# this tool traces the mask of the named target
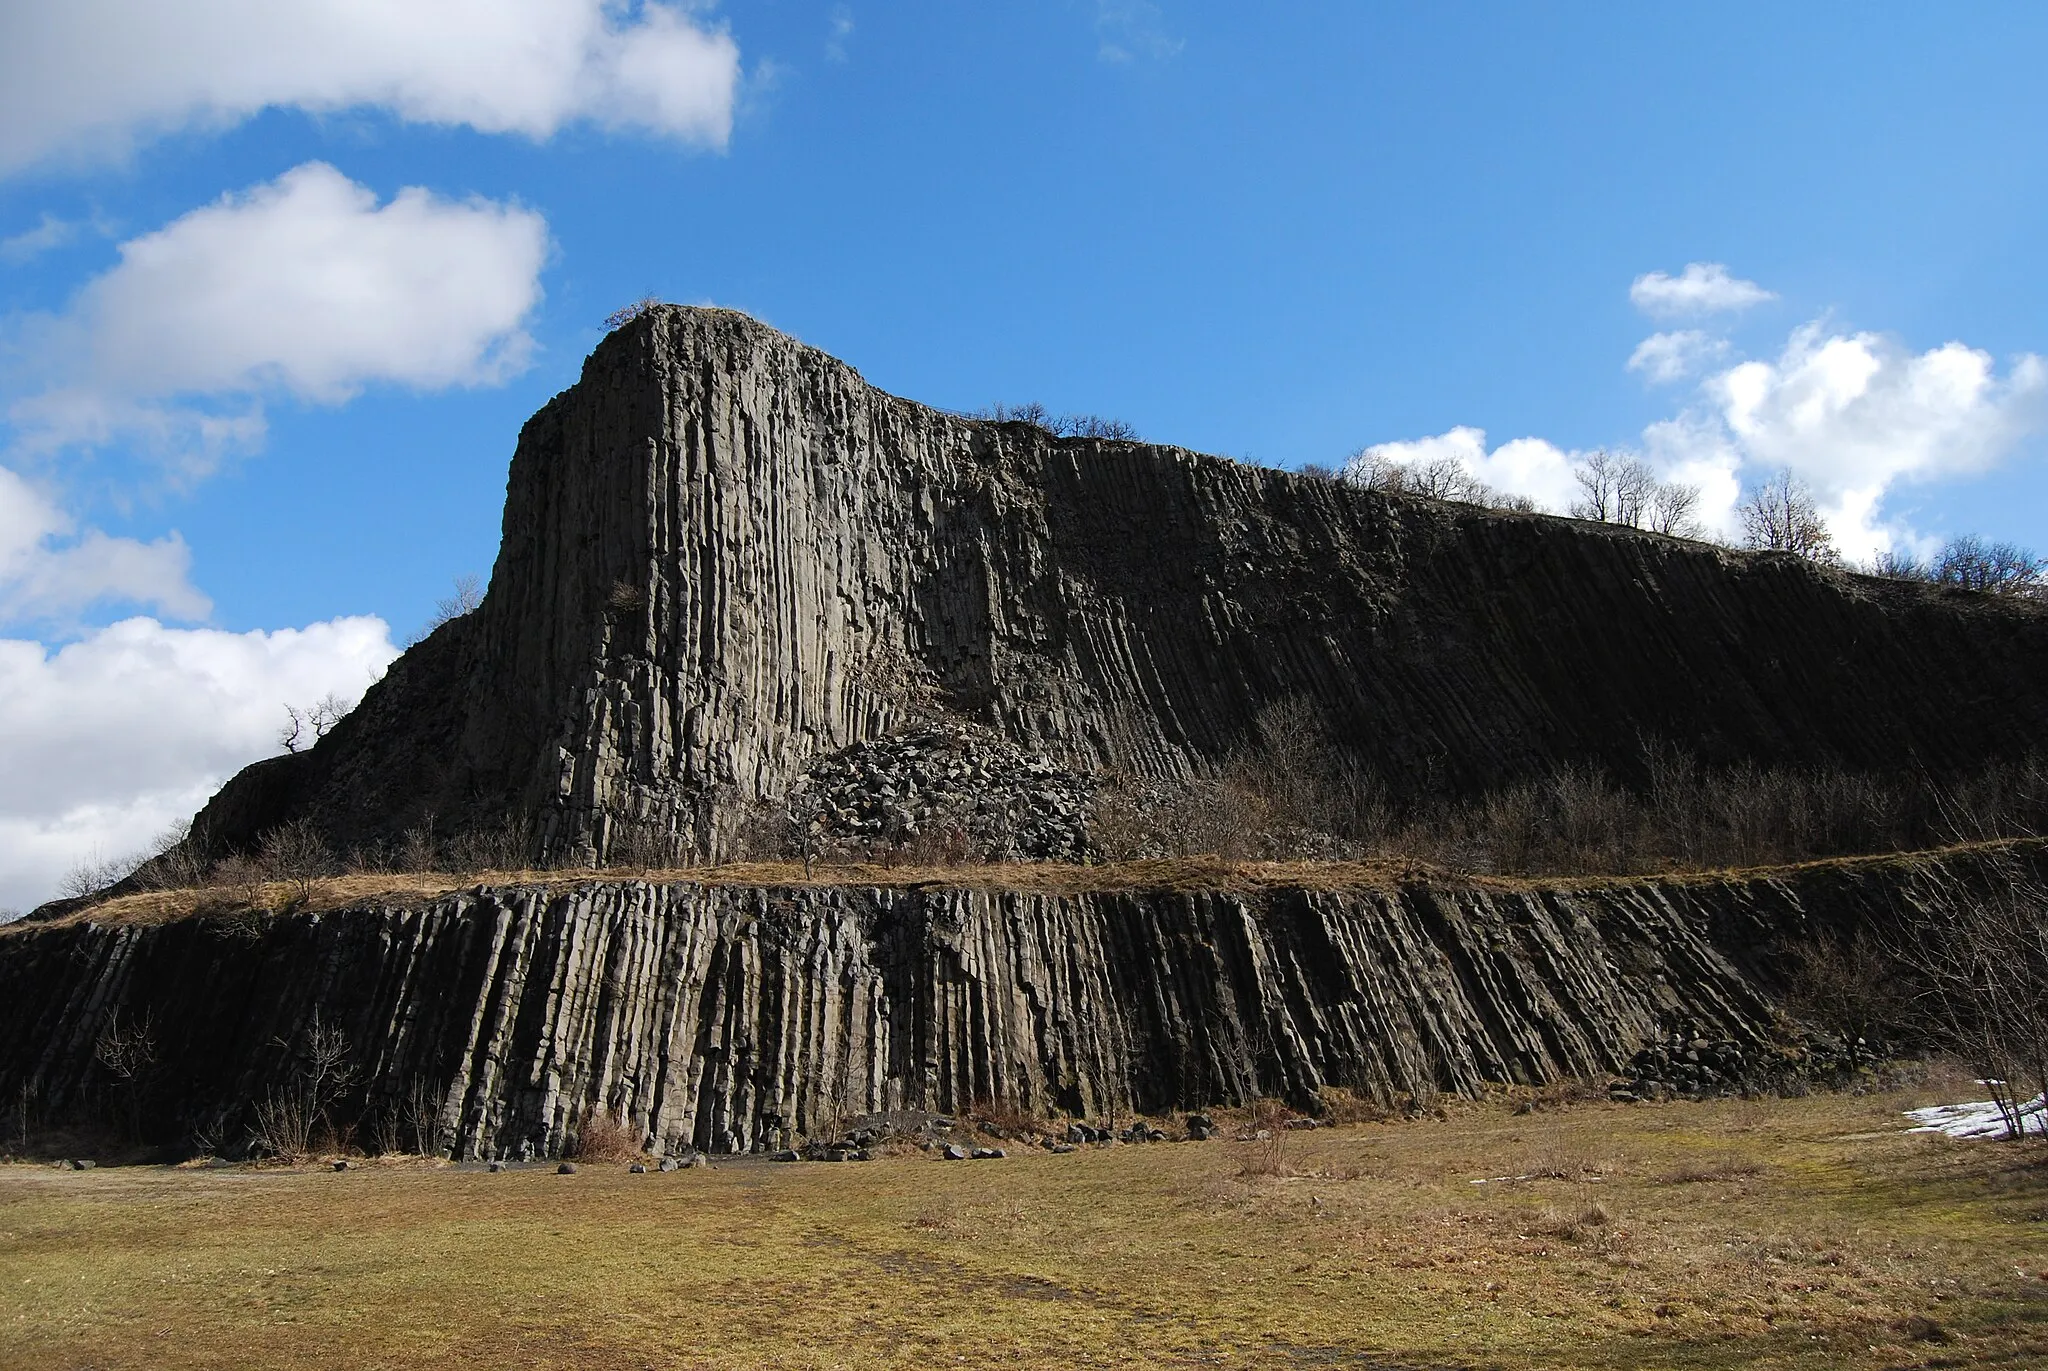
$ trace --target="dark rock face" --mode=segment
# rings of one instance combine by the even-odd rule
[[[357,710],[311,752],[249,767],[209,805],[203,826],[219,844],[243,845],[280,820],[309,814],[339,847],[394,836],[431,818],[442,835],[526,819],[529,845],[557,861],[589,861],[629,838],[686,857],[725,851],[748,801],[783,793],[812,759],[942,717],[968,721],[1082,775],[1108,763],[1140,777],[1178,776],[1229,753],[1264,704],[1304,696],[1395,794],[1473,793],[1570,760],[1630,774],[1645,738],[1683,742],[1712,764],[1746,759],[1952,774],[2048,731],[2048,614],[2042,607],[1827,572],[1789,556],[1741,554],[1614,528],[1369,493],[1173,449],[962,419],[877,392],[845,365],[730,311],[663,308],[603,341],[578,381],[526,424],[511,465],[501,553],[483,606],[410,650]]]
[[[438,1132],[461,1157],[559,1156],[594,1107],[614,1111],[659,1155],[786,1148],[848,1116],[955,1109],[986,1099],[1077,1117],[1166,1112],[1279,1094],[1308,1109],[1328,1085],[1386,1098],[1640,1070],[1646,1046],[1705,1041],[1723,1067],[1773,1038],[1774,938],[1896,917],[1937,864],[1902,860],[1793,869],[1784,875],[1508,891],[1477,888],[1043,895],[949,889],[768,889],[605,881],[566,889],[477,889],[413,909],[376,907],[238,921],[195,919],[159,926],[28,926],[0,934],[0,1100],[29,1087],[47,1116],[104,1106],[94,1047],[109,1024],[150,1025],[157,1051],[146,1094],[163,1135],[244,1138],[255,1102],[292,1083],[312,1014],[347,1038],[356,1080],[336,1114],[365,1121],[420,1097],[439,1102]]]

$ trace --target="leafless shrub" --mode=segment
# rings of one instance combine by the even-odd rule
[[[58,890],[61,897],[69,899],[82,899],[96,895],[126,877],[141,862],[139,857],[105,857],[94,851],[68,871],[60,880]]]
[[[665,302],[658,297],[650,293],[607,315],[604,322],[607,330],[614,330],[663,307]]]
[[[628,1126],[621,1115],[607,1110],[593,1108],[583,1120],[576,1137],[573,1155],[580,1160],[594,1164],[625,1163],[641,1158],[645,1152],[642,1135]]]
[[[533,846],[531,821],[523,814],[515,813],[502,816],[494,822],[479,824],[461,832],[446,842],[444,855],[451,870],[466,872],[521,870],[527,865]]]
[[[438,849],[434,835],[434,817],[428,814],[418,825],[408,827],[401,836],[395,859],[397,869],[403,872],[426,872],[436,869],[439,858]]]
[[[1867,574],[1890,579],[1916,581],[1927,581],[1933,579],[1931,568],[1904,550],[1888,548],[1876,554],[1863,569]]]
[[[1282,1101],[1262,1097],[1252,1103],[1241,1137],[1242,1150],[1238,1175],[1245,1178],[1278,1178],[1290,1173],[1285,1157],[1286,1125],[1291,1112]]]
[[[137,879],[147,888],[168,890],[189,889],[205,884],[210,873],[211,863],[203,833],[194,833],[190,821],[178,821],[159,833],[151,845],[148,857],[136,870]]]
[[[265,873],[271,878],[296,884],[302,897],[309,895],[312,881],[333,873],[335,863],[332,851],[309,817],[301,817],[278,825],[264,834],[259,845],[260,862]]]
[[[483,587],[477,575],[465,573],[454,578],[452,595],[436,600],[435,607],[416,634],[403,644],[409,648],[418,644],[444,625],[473,612],[481,606],[483,599]]]
[[[623,822],[614,825],[605,848],[602,863],[605,867],[646,872],[670,869],[685,863],[690,855],[689,839],[674,829],[653,821]]]
[[[288,1162],[300,1162],[311,1154],[314,1142],[324,1131],[335,1131],[331,1111],[352,1084],[356,1074],[345,1035],[337,1028],[323,1023],[317,1008],[295,1040],[276,1039],[273,1044],[287,1055],[288,1079],[257,1104],[253,1142],[260,1152]]]
[[[138,1023],[123,1025],[117,1008],[95,1041],[95,1060],[113,1078],[122,1097],[123,1126],[131,1139],[140,1138],[142,1099],[148,1075],[158,1060],[158,1048],[152,1018],[147,1015]]]
[[[1562,1241],[1575,1244],[1586,1242],[1596,1237],[1612,1223],[1612,1216],[1605,1206],[1597,1202],[1569,1210],[1547,1207],[1528,1226],[1529,1234],[1556,1238]]]
[[[1002,423],[1021,423],[1031,425],[1055,437],[1076,437],[1135,442],[1139,436],[1134,427],[1124,421],[1090,414],[1054,414],[1037,401],[1014,405],[995,404],[970,412],[967,417]]]
[[[1295,473],[1305,480],[1320,482],[1337,482],[1342,475],[1339,469],[1320,463],[1303,463]]]
[[[1895,961],[1869,932],[1860,930],[1846,937],[1821,935],[1791,943],[1782,950],[1787,968],[1787,1002],[1791,1010],[1848,1042],[1879,1039],[1901,1025],[1907,1007],[1906,992]]]
[[[445,1092],[435,1087],[423,1077],[415,1076],[403,1104],[404,1119],[415,1152],[422,1156],[438,1156],[447,1145],[447,1133],[443,1116]]]

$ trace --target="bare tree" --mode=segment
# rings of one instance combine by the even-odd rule
[[[2005,857],[1989,864],[1982,886],[1947,873],[1925,878],[1916,900],[1923,916],[1899,935],[1891,951],[1916,984],[1912,1003],[1924,1032],[1941,1046],[1966,1060],[1986,1083],[2012,1137],[2021,1136],[2025,1125],[2022,1107],[2048,1087],[2048,887],[2019,863]]]
[[[454,578],[452,594],[436,601],[434,609],[418,632],[407,641],[405,646],[410,647],[422,641],[444,625],[473,612],[482,605],[484,592],[478,576],[466,573]]]
[[[1657,482],[1652,468],[1637,458],[1600,449],[1589,454],[1574,470],[1573,476],[1582,493],[1569,509],[1573,517],[1640,528]]]
[[[1417,463],[1399,463],[1373,447],[1360,449],[1349,458],[1339,478],[1350,484],[1388,494],[1417,496],[1433,499],[1488,506],[1504,505],[1511,502],[1471,473],[1454,457],[1444,456]]]
[[[1623,525],[1681,537],[1696,536],[1700,529],[1694,516],[1700,493],[1697,486],[1659,480],[1651,466],[1638,457],[1601,450],[1593,451],[1572,472],[1581,494],[1569,511],[1576,518]]]
[[[1695,514],[1701,492],[1697,485],[1678,482],[1658,482],[1646,510],[1645,527],[1654,532],[1682,538],[1697,538],[1703,530]]]
[[[314,704],[303,708],[286,703],[287,722],[279,729],[279,742],[288,752],[295,753],[302,747],[316,743],[350,712],[351,706],[337,694],[330,693]]]
[[[1810,488],[1785,467],[1751,492],[1738,508],[1744,527],[1746,545],[1755,549],[1791,552],[1821,564],[1834,564],[1840,560]]]
[[[1973,534],[1953,539],[1943,547],[1930,569],[1931,578],[1939,584],[1988,593],[2011,595],[2038,595],[2048,588],[2048,561],[2009,542],[1986,542]]]

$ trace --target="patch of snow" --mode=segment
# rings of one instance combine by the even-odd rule
[[[1934,1106],[1906,1112],[1906,1116],[1917,1121],[1912,1132],[1936,1132],[1958,1139],[2005,1139],[2014,1135],[1995,1101],[1979,1101],[1958,1104]],[[2017,1107],[2020,1132],[2048,1136],[2048,1096],[2038,1095]]]

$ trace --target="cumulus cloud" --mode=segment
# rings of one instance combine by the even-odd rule
[[[2027,440],[2048,430],[2048,360],[2027,353],[2003,370],[1989,354],[1956,341],[1916,353],[1894,338],[1871,332],[1834,332],[1818,320],[1795,330],[1774,358],[1740,360],[1710,373],[1679,411],[1644,428],[1636,450],[1664,480],[1696,486],[1701,494],[1694,514],[1713,534],[1732,539],[1741,533],[1737,510],[1745,487],[1787,468],[1813,489],[1838,551],[1854,563],[1902,544],[1923,552],[1930,540],[1887,510],[1885,501],[1902,485],[1978,474],[2008,460]],[[1489,449],[1483,430],[1461,426],[1436,437],[1378,445],[1368,450],[1404,465],[1452,459],[1471,477],[1560,513],[1569,509],[1576,492],[1571,470],[1585,454],[1526,437]],[[1639,346],[1629,365],[1658,379],[1691,371],[1701,357],[1722,355],[1727,344],[1698,333],[1658,333]]]
[[[829,60],[836,62],[848,61],[848,43],[855,29],[855,20],[851,8],[845,4],[835,4],[828,17],[829,31],[825,52]]]
[[[1688,264],[1677,278],[1656,270],[1637,277],[1630,286],[1630,299],[1639,309],[1654,317],[1671,317],[1742,310],[1777,297],[1754,282],[1733,277],[1723,263],[1694,263]]]
[[[239,767],[281,750],[276,736],[287,703],[308,704],[332,692],[353,704],[396,655],[384,622],[359,616],[277,631],[245,633],[169,628],[147,617],[119,622],[54,652],[35,642],[0,639],[0,774],[36,778],[36,784],[0,787],[0,906],[27,908],[52,896],[63,873],[83,861],[135,852],[169,824],[188,817]]]
[[[1668,383],[1693,375],[1728,352],[1729,344],[1725,339],[1713,338],[1698,329],[1654,333],[1637,346],[1627,363],[1628,370],[1644,373],[1653,383]]]
[[[1706,406],[1745,466],[1759,472],[1787,466],[1813,487],[1840,551],[1856,560],[1889,548],[1896,531],[1882,517],[1883,498],[1900,482],[1923,482],[1981,473],[2008,458],[2026,438],[2048,426],[2048,362],[2030,353],[2016,359],[2002,376],[1990,354],[1955,341],[1916,354],[1895,339],[1873,333],[1831,334],[1817,321],[1795,331],[1774,361],[1744,361],[1710,378],[1702,391]]]
[[[315,403],[339,403],[374,382],[425,389],[493,383],[525,366],[532,343],[522,324],[540,298],[539,274],[549,249],[546,223],[535,211],[478,199],[453,201],[410,187],[386,203],[324,163],[314,161],[243,193],[231,194],[119,247],[120,262],[84,287],[62,315],[33,318],[20,325],[26,352],[39,358],[31,392],[9,406],[19,445],[35,450],[136,438],[201,470],[224,451],[261,444],[263,396],[280,394]]]
[[[721,148],[729,136],[739,73],[739,51],[728,33],[695,20],[688,7],[643,0],[188,0],[179,4],[135,4],[122,0],[68,0],[62,4],[13,6],[0,54],[0,174],[56,157],[123,157],[144,139],[186,128],[227,128],[271,106],[325,112],[374,107],[406,121],[544,138],[576,120]]]
[[[1487,487],[1530,498],[1545,509],[1561,511],[1568,507],[1576,491],[1571,470],[1582,455],[1537,438],[1517,438],[1489,450],[1484,429],[1461,425],[1437,436],[1372,445],[1365,452],[1402,467],[1422,469],[1446,460],[1454,462],[1469,476]]]
[[[150,606],[177,619],[198,619],[210,612],[210,601],[189,582],[190,552],[176,533],[151,542],[109,536],[96,529],[79,530],[57,504],[13,471],[0,466],[0,623],[65,622],[93,604],[111,601]]]

